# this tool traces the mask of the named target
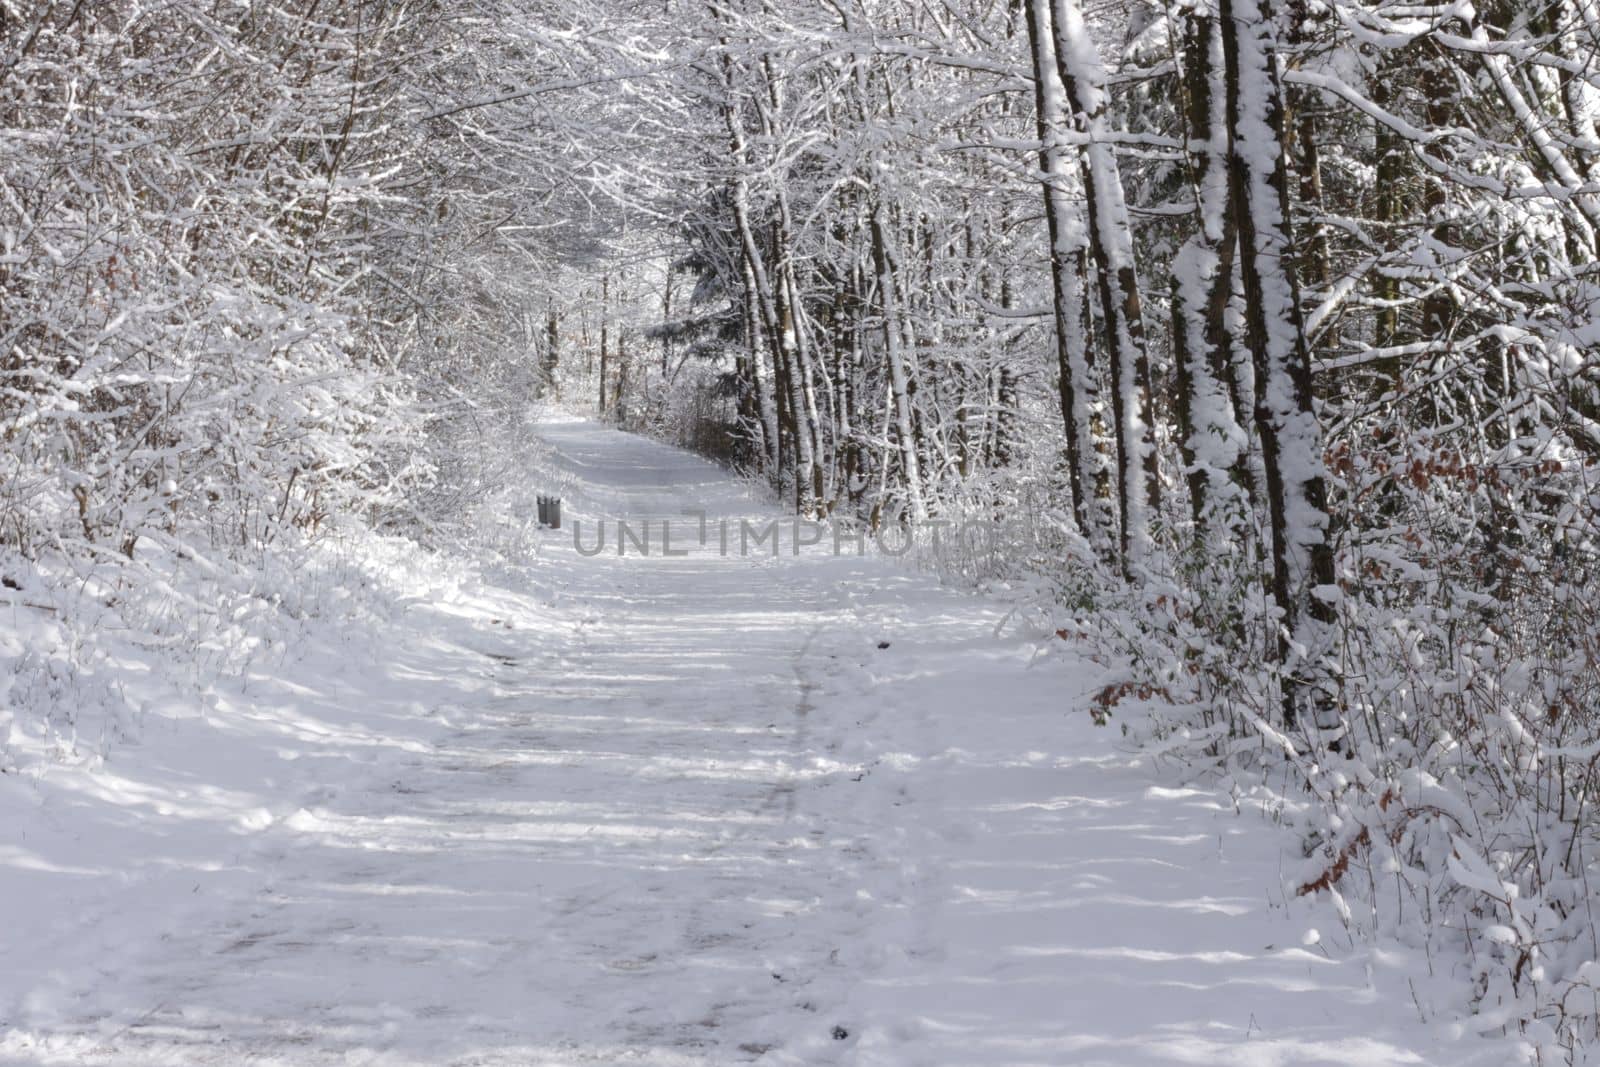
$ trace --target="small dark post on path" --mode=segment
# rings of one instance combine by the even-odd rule
[[[539,495],[537,499],[538,521],[541,526],[547,526],[554,529],[560,529],[561,523],[561,498]]]

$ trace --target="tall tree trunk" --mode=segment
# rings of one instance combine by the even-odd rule
[[[874,206],[871,218],[873,257],[878,279],[879,301],[884,323],[884,339],[893,403],[894,423],[904,482],[914,519],[921,521],[926,515],[913,422],[909,377],[902,348],[902,337],[895,277],[889,251],[885,209],[879,204]]]
[[[1056,64],[1054,23],[1049,0],[1022,0],[1032,52],[1042,197],[1048,232],[1060,407],[1065,432],[1067,461],[1074,516],[1081,532],[1093,545],[1100,542],[1099,510],[1095,500],[1097,451],[1092,434],[1092,413],[1097,397],[1087,305],[1087,285],[1083,268],[1088,239],[1071,201],[1070,149],[1061,144],[1067,121],[1067,105]]]
[[[1172,341],[1178,385],[1176,411],[1197,542],[1203,544],[1219,501],[1234,492],[1235,482],[1247,468],[1243,454],[1247,445],[1238,410],[1227,387],[1231,361],[1226,317],[1231,291],[1237,231],[1229,193],[1227,118],[1222,84],[1224,63],[1215,16],[1192,12],[1184,19],[1182,88],[1186,125],[1186,146],[1199,221],[1198,229],[1179,251],[1172,264]]]
[[[747,161],[743,136],[731,103],[726,114],[736,171],[733,187],[732,210],[740,241],[748,282],[752,286],[763,327],[772,354],[778,407],[776,422],[779,459],[785,456],[784,442],[786,429],[790,452],[798,466],[808,467],[809,446],[796,431],[794,395],[792,382],[788,324],[780,310],[779,301],[765,264],[765,259],[750,218],[748,186],[742,170]]]
[[[836,469],[831,494],[826,503],[830,511],[852,492],[859,467],[859,443],[855,440],[854,409],[857,399],[854,387],[856,370],[860,358],[858,349],[861,283],[859,262],[852,262],[836,293],[830,319],[835,360],[834,385],[834,462]]]
[[[546,335],[546,348],[541,373],[544,391],[547,396],[559,399],[559,389],[557,379],[559,360],[559,315],[552,305],[547,310]]]
[[[798,515],[810,516],[815,510],[815,496],[814,492],[816,459],[813,420],[814,404],[808,406],[805,381],[805,371],[799,339],[800,325],[797,321],[797,311],[790,302],[787,285],[780,285],[775,293],[779,323],[779,342],[795,465],[795,505]]]
[[[796,430],[795,468],[796,508],[801,515],[814,515],[819,501],[825,499],[821,432],[807,319],[794,261],[793,221],[783,175],[779,173],[775,186],[777,213],[772,233],[776,292],[783,332],[781,339],[788,368],[790,403]],[[760,64],[767,93],[756,102],[764,137],[776,144],[783,103],[781,83],[774,72],[770,55],[764,55]]]
[[[615,405],[618,421],[626,423],[629,416],[627,406],[631,367],[626,345],[626,335],[619,329],[616,341],[616,347],[619,370]]]
[[[723,115],[728,135],[733,171],[731,206],[743,260],[742,270],[748,291],[752,293],[773,359],[776,410],[770,422],[763,414],[764,430],[770,430],[769,454],[777,459],[776,474],[782,478],[786,431],[790,447],[787,451],[795,456],[798,465],[804,465],[802,454],[809,458],[810,451],[796,432],[795,407],[790,386],[790,366],[785,338],[786,326],[750,213],[750,194],[746,172],[749,165],[748,152],[736,99],[735,68],[731,57],[725,50],[721,57],[721,70],[724,90]],[[719,8],[713,3],[711,10],[713,20],[720,20]],[[720,40],[725,49],[730,41],[724,36]]]
[[[1239,253],[1246,308],[1246,340],[1252,354],[1256,378],[1254,419],[1262,451],[1271,538],[1271,590],[1283,617],[1276,654],[1286,666],[1282,710],[1286,722],[1294,721],[1301,704],[1322,705],[1310,683],[1322,671],[1331,638],[1332,608],[1321,593],[1334,593],[1333,556],[1327,538],[1328,522],[1320,430],[1314,413],[1309,361],[1301,314],[1286,193],[1287,179],[1283,147],[1283,118],[1270,6],[1266,0],[1221,0],[1220,18],[1225,59],[1227,111],[1232,141],[1230,180],[1239,223]],[[1294,644],[1307,650],[1304,663],[1290,663]]]
[[[598,413],[603,419],[607,411],[607,398],[609,321],[609,273],[602,277],[599,341],[599,366]]]
[[[740,261],[744,289],[743,306],[751,382],[754,391],[762,448],[767,470],[774,473],[782,470],[783,463],[782,444],[778,417],[774,407],[773,390],[764,370],[762,318],[757,305],[759,301],[754,273],[747,258],[741,252]]]
[[[1118,446],[1117,488],[1120,554],[1125,573],[1150,550],[1150,513],[1159,505],[1160,483],[1157,457],[1150,421],[1150,368],[1145,342],[1131,231],[1115,148],[1110,142],[1105,119],[1107,100],[1105,76],[1075,0],[1053,0],[1058,72],[1079,127],[1088,134],[1083,154],[1090,244],[1095,260],[1111,386],[1114,428]]]

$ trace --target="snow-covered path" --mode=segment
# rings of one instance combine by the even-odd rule
[[[150,836],[125,860],[127,891],[100,887],[88,947],[0,984],[18,996],[0,1021],[0,1060],[9,1063],[216,1064],[952,1064],[1400,1064],[1498,1062],[1485,1048],[1435,1046],[1402,982],[1304,941],[1307,925],[1278,909],[1281,836],[1254,817],[1239,818],[1210,792],[1170,788],[1073,708],[1093,673],[1058,659],[1030,667],[1034,643],[994,633],[1003,610],[881,561],[814,551],[794,557],[721,558],[712,546],[680,557],[603,554],[582,557],[566,531],[548,535],[539,556],[450,601],[416,606],[406,619],[429,639],[399,644],[377,670],[350,667],[330,692],[300,692],[306,710],[290,713],[294,684],[261,678],[257,698],[282,712],[249,737],[275,770],[244,768],[182,794],[236,844],[228,856]],[[693,507],[718,517],[766,514],[736,482],[681,452],[579,421],[553,421],[542,430],[570,479],[565,517],[591,545],[597,518],[672,516]],[[65,874],[28,885],[77,893],[68,847],[36,836],[27,847]]]

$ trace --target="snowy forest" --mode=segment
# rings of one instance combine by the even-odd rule
[[[1093,685],[1035,724],[1032,748],[1063,752],[1069,719],[1266,819],[1298,844],[1281,874],[1288,902],[1331,909],[1348,945],[1405,945],[1440,963],[1467,1029],[1503,1040],[1491,1062],[1583,1063],[1600,1039],[1600,111],[1600,5],[1593,0],[601,0],[578,6],[547,0],[0,0],[0,660],[0,772],[13,781],[47,780],[57,765],[116,763],[154,714],[124,693],[125,637],[197,693],[356,603],[351,588],[383,583],[352,545],[405,543],[423,559],[490,537],[506,559],[509,497],[546,461],[528,413],[557,408],[706,457],[798,518],[879,530],[930,522],[1008,530],[1004,537],[943,537],[901,565],[1001,600],[1035,657],[1096,663]]]

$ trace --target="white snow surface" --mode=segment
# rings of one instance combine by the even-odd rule
[[[739,482],[687,454],[578,419],[553,417],[539,428],[564,476],[564,531],[542,533],[537,553],[512,566],[441,560],[407,577],[418,593],[406,612],[370,633],[327,632],[217,690],[203,714],[151,714],[141,739],[100,764],[0,777],[0,1063],[495,1065],[616,1064],[1097,1065],[1502,1064],[1506,1050],[1419,1015],[1419,962],[1401,952],[1348,944],[1331,906],[1284,891],[1301,858],[1286,833],[1207,786],[1184,787],[1081,710],[1099,669],[1004,621],[1006,605],[948,589],[885,558],[834,557],[825,545],[793,557],[723,558],[712,548],[672,557],[575,552],[569,527],[579,519],[588,545],[597,519],[669,517],[700,507],[716,518],[778,515]]]

